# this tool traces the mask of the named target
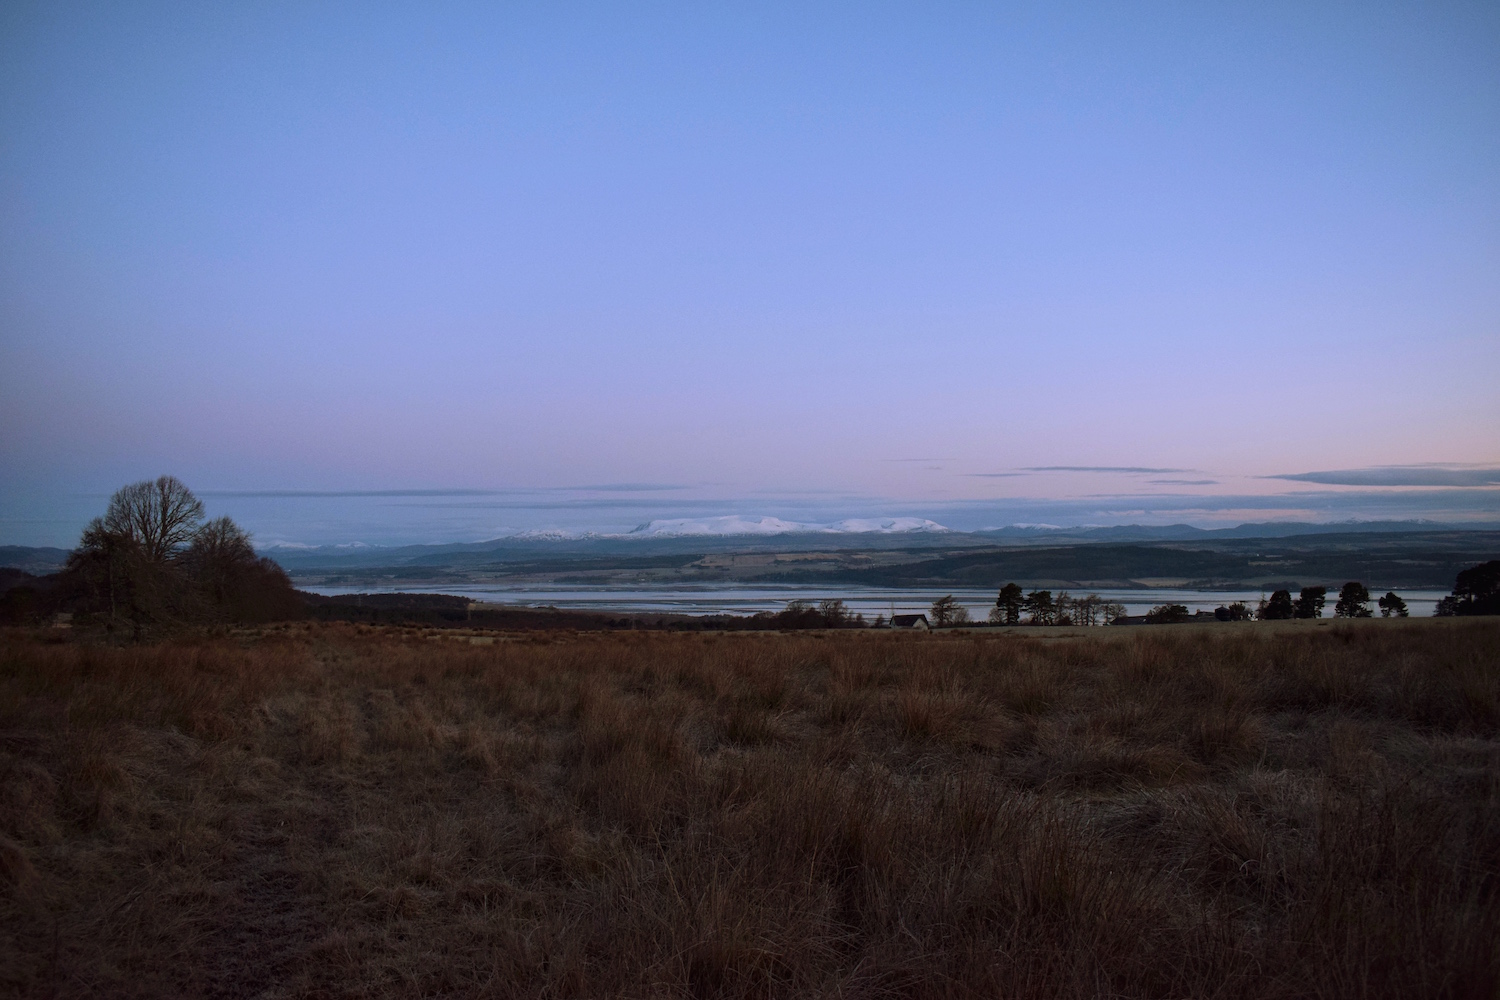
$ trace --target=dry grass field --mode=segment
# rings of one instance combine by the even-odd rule
[[[113,647],[18,631],[0,637],[0,993],[29,996],[1026,997],[1484,997],[1500,988],[1500,621],[1472,620],[1347,624],[1300,630],[1148,628],[1047,643],[1021,635],[555,633],[508,636],[484,645],[409,629],[312,624],[154,646]]]

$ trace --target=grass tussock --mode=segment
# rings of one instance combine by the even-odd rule
[[[1140,633],[1056,643],[1016,636],[539,634],[476,645],[411,630],[315,624],[212,640],[120,648],[66,643],[36,632],[4,635],[0,658],[0,993],[40,996],[1389,997],[1490,997],[1500,982],[1500,627],[1479,621],[1276,633]]]

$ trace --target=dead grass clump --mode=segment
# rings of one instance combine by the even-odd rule
[[[722,735],[724,740],[731,744],[750,747],[776,743],[785,737],[787,730],[779,715],[755,703],[732,702],[722,718]]]
[[[1166,629],[1055,643],[1011,636],[555,634],[475,646],[410,630],[333,625],[125,648],[90,646],[12,631],[0,643],[0,956],[0,993],[50,996],[663,996],[1448,997],[1493,995],[1500,986],[1500,628],[1482,621],[1279,631]]]
[[[990,679],[991,689],[999,703],[1011,711],[1023,716],[1043,715],[1061,701],[1067,688],[1067,679],[1059,669],[1039,656],[1030,656],[1015,661]]]
[[[310,697],[297,698],[283,707],[294,719],[303,760],[316,764],[347,764],[359,758],[367,742],[363,716],[356,707],[344,699],[323,693]]]
[[[1186,783],[1201,780],[1206,770],[1175,745],[1170,743],[1143,745],[1113,737],[1087,732],[1070,732],[1058,727],[1048,727],[1038,737],[1035,750],[1015,771],[1017,777],[1033,787],[1068,787],[1099,790],[1124,790],[1136,787]]]
[[[903,735],[912,739],[926,739],[941,734],[952,734],[962,714],[962,706],[954,696],[941,692],[906,690],[898,694],[895,704],[897,723]]]
[[[1019,748],[1028,738],[1028,725],[1007,712],[997,710],[981,695],[954,689],[922,691],[907,689],[897,693],[894,700],[894,726],[901,738],[918,743],[938,744],[952,751],[978,750],[995,751]]]
[[[49,771],[34,760],[10,752],[0,756],[0,835],[13,836],[29,843],[49,846],[62,836],[57,817],[58,793],[57,782]],[[22,740],[13,740],[12,745],[20,744]]]
[[[497,776],[509,763],[510,747],[488,727],[479,723],[471,722],[462,728],[458,740],[460,757],[464,764],[474,768],[487,777]]]
[[[1200,703],[1194,711],[1180,711],[1174,714],[1185,749],[1198,762],[1208,765],[1240,765],[1258,760],[1264,753],[1266,736],[1264,722],[1252,712],[1247,704],[1236,701],[1217,700]]]

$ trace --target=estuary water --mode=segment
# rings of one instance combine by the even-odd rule
[[[996,598],[995,590],[880,588],[711,586],[648,589],[485,585],[462,586],[401,586],[401,592],[450,594],[488,603],[619,613],[725,614],[748,615],[763,611],[777,612],[794,600],[814,603],[826,599],[842,599],[850,610],[871,619],[878,615],[926,612],[936,598],[951,592],[976,620],[985,620]],[[1258,590],[1210,591],[1160,588],[1156,589],[1109,589],[1090,592],[1125,606],[1127,614],[1140,615],[1162,604],[1182,604],[1192,611],[1209,610],[1240,600],[1253,607],[1268,593]],[[1447,593],[1436,590],[1399,591],[1413,617],[1431,616],[1436,602]],[[330,596],[373,590],[369,587],[308,587],[313,592]],[[1331,593],[1324,613],[1331,616],[1336,593]]]

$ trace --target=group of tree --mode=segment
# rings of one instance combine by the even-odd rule
[[[1384,596],[1378,599],[1378,604],[1381,616],[1386,618],[1393,617],[1405,618],[1410,615],[1405,601],[1393,592],[1389,592]]]
[[[1077,598],[1062,590],[1056,597],[1047,589],[1027,592],[1013,582],[1001,587],[988,621],[995,625],[1085,625],[1108,624],[1125,613],[1123,605],[1101,599],[1096,593]],[[1451,595],[1437,602],[1436,616],[1500,615],[1500,560],[1493,560],[1459,572]],[[1328,587],[1307,586],[1294,598],[1289,589],[1277,589],[1253,610],[1240,601],[1215,609],[1215,618],[1219,621],[1321,619],[1328,599]],[[1348,581],[1340,588],[1333,610],[1335,618],[1373,618],[1372,594],[1361,581]],[[968,613],[950,594],[933,603],[931,610],[932,625],[938,626],[968,623]],[[1144,617],[1149,624],[1186,621],[1193,617],[1185,605],[1168,604],[1155,607]],[[1375,600],[1382,618],[1405,618],[1410,615],[1406,602],[1392,590]]]
[[[1089,626],[1109,624],[1125,614],[1125,606],[1091,593],[1077,598],[1065,591],[1035,590],[1028,593],[1012,581],[1001,588],[987,619],[990,625]],[[1216,608],[1213,616],[1219,621],[1321,619],[1328,599],[1328,588],[1320,586],[1303,587],[1294,599],[1289,589],[1277,589],[1254,610],[1241,601]],[[1437,615],[1500,614],[1500,559],[1460,573],[1452,595],[1438,604]],[[825,600],[816,605],[792,600],[778,613],[763,612],[753,617],[754,626],[784,629],[861,628],[870,626],[862,616],[849,613],[842,600]],[[1335,618],[1373,618],[1370,590],[1359,581],[1348,581],[1341,587],[1334,605]],[[928,616],[932,627],[950,627],[971,624],[970,612],[950,593],[932,602]],[[1184,604],[1165,604],[1154,607],[1143,618],[1150,624],[1185,622],[1195,617]],[[1376,601],[1381,617],[1409,617],[1406,601],[1391,591]],[[886,625],[883,615],[873,622],[874,628]]]
[[[751,627],[784,630],[862,628],[868,627],[863,614],[852,613],[842,599],[824,599],[815,605],[806,601],[796,600],[790,601],[778,612],[759,612],[750,619]],[[885,625],[883,618],[877,620],[876,625]]]
[[[1054,595],[1049,589],[1025,593],[1017,584],[1009,583],[999,591],[995,607],[988,614],[989,625],[1092,626],[1107,624],[1125,613],[1124,605],[1102,599],[1097,594],[1075,597],[1064,591]],[[751,619],[754,627],[785,629],[804,629],[885,627],[886,621],[883,615],[868,623],[862,615],[850,613],[842,600],[824,600],[815,606],[808,602],[792,600],[779,612],[760,612]],[[972,624],[970,612],[953,594],[938,597],[930,606],[927,616],[931,627],[954,627]]]
[[[971,619],[967,608],[959,604],[954,596],[950,594],[939,598],[933,602],[929,610],[930,623],[934,627],[954,626],[968,624]]]
[[[1436,606],[1435,615],[1442,617],[1482,615],[1500,615],[1500,560],[1492,560],[1458,573],[1455,585],[1450,595],[1441,599]]]
[[[1037,590],[1027,593],[1012,581],[1000,589],[994,606],[989,613],[989,623],[996,625],[1017,625],[1058,626],[1069,625],[1092,626],[1106,624],[1125,613],[1123,605],[1105,600],[1092,593],[1077,598],[1063,590],[1054,597],[1050,590]]]
[[[1293,599],[1288,589],[1275,590],[1269,599],[1262,599],[1255,615],[1260,620],[1314,619],[1322,617],[1328,591],[1322,586],[1302,587],[1298,597]],[[1349,581],[1342,586],[1334,606],[1334,616],[1340,618],[1373,618],[1373,612],[1369,606],[1372,596],[1365,585],[1357,581]],[[1405,601],[1392,591],[1376,601],[1382,617],[1408,617],[1409,613]]]
[[[105,513],[88,524],[64,571],[62,588],[74,610],[102,621],[106,628],[129,627],[135,634],[178,625],[255,622],[301,616],[302,604],[284,571],[270,559],[256,556],[249,535],[228,517],[205,521],[203,503],[176,477],[164,476],[123,487],[112,496]]]
[[[1269,599],[1262,598],[1256,613],[1257,620],[1270,620],[1312,619],[1321,617],[1326,601],[1327,588],[1320,586],[1303,587],[1298,597],[1293,599],[1288,589],[1280,589],[1273,592]]]

